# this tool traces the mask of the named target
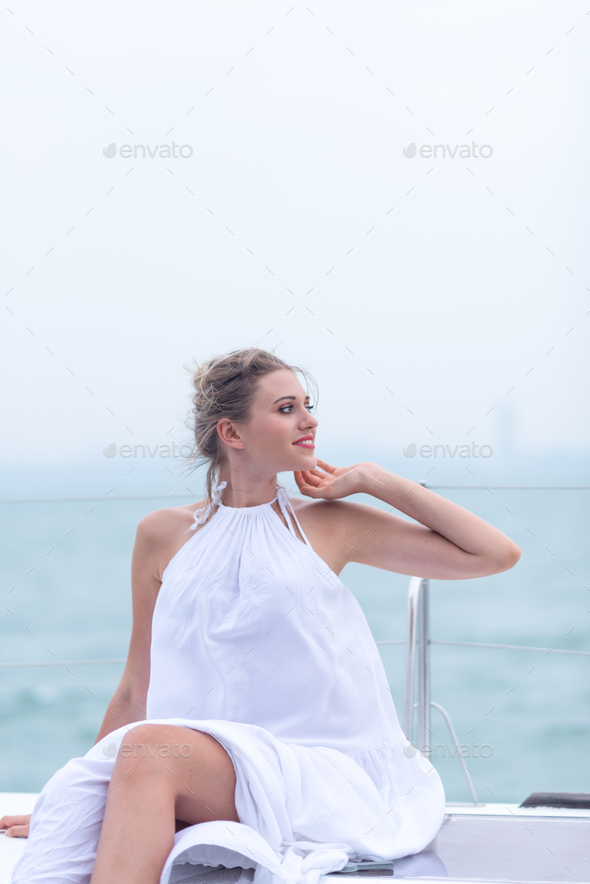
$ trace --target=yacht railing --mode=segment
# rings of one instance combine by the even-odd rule
[[[569,650],[553,648],[549,648],[491,643],[438,640],[429,639],[429,645],[443,645],[526,651],[583,656],[590,657],[590,651]],[[48,667],[82,665],[124,664],[127,658],[110,658],[108,659],[82,660],[50,661],[0,662],[0,668],[37,667]],[[399,640],[384,640],[376,641],[377,646],[406,645],[406,639]]]
[[[430,729],[430,709],[434,708],[441,713],[447,726],[474,804],[478,804],[477,794],[472,779],[460,750],[460,746],[449,714],[443,706],[430,700],[429,667],[429,647],[431,643],[428,635],[429,613],[429,580],[413,576],[410,581],[408,597],[407,627],[403,727],[407,739],[411,742],[414,729],[415,710],[418,710],[417,728],[418,738],[418,751],[422,751],[431,744],[427,736],[432,733]],[[418,701],[414,701],[416,687],[415,666],[418,654]]]
[[[108,491],[106,495],[98,496],[59,497],[31,498],[0,498],[0,504],[14,504],[51,503],[106,502],[144,501],[160,499],[174,500],[179,499],[193,499],[197,496],[192,492],[188,494],[164,494],[111,496]],[[590,490],[590,486],[559,486],[529,485],[525,486],[509,485],[430,485],[423,481],[419,481],[421,485],[432,490],[451,490],[455,489],[470,490],[546,490]]]
[[[590,657],[590,651],[568,650],[562,649],[492,643],[438,640],[429,639],[429,645],[441,645],[475,647],[497,649],[529,651],[558,654],[574,655]],[[126,658],[110,658],[108,659],[82,660],[50,661],[0,662],[0,668],[37,667],[48,667],[82,665],[122,664],[126,663]],[[384,640],[376,641],[377,646],[405,645],[407,640]],[[404,732],[407,730],[404,725]]]
[[[375,642],[379,646],[406,645],[405,660],[404,689],[403,731],[410,743],[415,729],[417,733],[418,747],[429,747],[430,711],[435,708],[445,720],[474,804],[479,804],[476,791],[462,754],[450,715],[442,705],[430,699],[430,672],[429,649],[431,645],[471,647],[537,652],[590,657],[590,651],[585,651],[494,643],[445,640],[432,640],[429,635],[429,579],[413,576],[409,582],[406,638],[397,640],[382,640]],[[155,495],[117,497],[95,497],[0,499],[0,503],[31,503],[131,501],[158,499],[186,499],[189,495]],[[422,480],[420,484],[433,490],[470,489],[491,491],[498,490],[590,490],[590,486],[428,485]],[[0,668],[43,667],[118,664],[125,664],[126,658],[54,661],[11,662],[0,662]],[[418,665],[416,673],[416,658]]]
[[[35,667],[52,667],[61,666],[84,665],[113,664],[121,664],[126,662],[126,658],[115,658],[111,659],[85,660],[55,661],[44,661],[22,662],[6,662],[0,663],[0,668]]]
[[[430,711],[433,707],[442,715],[448,728],[474,804],[478,804],[477,794],[467,766],[460,750],[460,746],[449,714],[444,707],[430,699],[430,672],[429,649],[431,644],[517,650],[585,656],[590,656],[590,651],[581,651],[495,643],[431,640],[429,634],[429,579],[412,577],[410,581],[408,596],[404,700],[403,720],[405,737],[411,742],[415,723],[415,710],[418,709],[417,728],[419,749],[429,747],[430,721]],[[478,486],[450,485],[428,486],[422,480],[421,485],[435,489],[484,489],[493,494],[492,488],[498,490],[590,490],[589,486]],[[416,656],[418,656],[417,701],[414,700],[416,693]],[[376,644],[393,644],[393,642],[379,642]]]

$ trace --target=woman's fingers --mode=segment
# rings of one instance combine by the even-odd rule
[[[0,829],[4,829],[16,825],[21,825],[28,824],[31,818],[31,814],[27,815],[6,815],[0,818]]]
[[[5,829],[5,834],[11,837],[28,837],[29,831],[29,826],[31,815],[6,815],[0,819],[0,829]]]
[[[316,457],[317,464],[326,472],[331,473],[335,472],[338,468],[335,466],[329,464],[321,459]]]
[[[331,474],[321,468],[316,467],[309,471],[320,478],[325,478],[329,475],[331,475]]]
[[[29,837],[29,825],[23,825],[21,826],[14,826],[9,828],[5,830],[5,835],[12,837]]]
[[[301,488],[301,492],[305,495],[312,498],[323,498],[324,494],[323,490],[317,487],[310,484],[306,484]]]
[[[315,485],[311,483],[318,482],[320,481],[309,475],[308,471],[296,471],[294,474],[297,485],[301,493],[311,497],[315,496]]]
[[[299,488],[302,494],[314,498],[324,498],[326,495],[327,480],[325,476],[322,476],[311,471],[301,471],[300,478],[296,479]]]
[[[306,485],[310,485],[316,487],[321,483],[322,479],[320,475],[314,473],[314,471],[302,471],[302,475]]]
[[[317,466],[310,470],[298,471],[294,472],[296,482],[300,491],[308,496],[315,498],[325,497],[326,490],[331,484],[333,478],[337,478],[333,474],[339,469],[325,462],[317,459]]]

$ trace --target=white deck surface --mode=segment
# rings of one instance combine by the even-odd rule
[[[4,832],[0,832],[0,884],[10,884],[12,870],[18,858],[24,849],[26,842],[25,838],[14,838],[5,836]],[[34,793],[0,793],[0,818],[7,814],[24,814],[31,813],[38,794]],[[193,884],[197,881],[201,884],[233,884],[241,874],[241,869],[225,869],[198,876],[193,876],[184,880],[181,884]]]
[[[532,819],[543,820],[578,820],[578,825],[587,820],[590,827],[590,810],[546,808],[520,808],[514,804],[484,804],[477,806],[466,804],[448,803],[447,808],[448,818],[456,820],[462,818],[500,819],[528,817],[533,825]],[[25,846],[26,839],[7,837],[0,831],[0,884],[9,884],[13,867]],[[37,793],[0,793],[0,817],[6,814],[23,814],[30,813],[37,797]],[[240,869],[223,869],[184,879],[181,884],[234,884],[241,873]],[[444,878],[424,877],[423,881],[444,881],[449,884],[456,880],[463,884],[486,881],[517,881],[528,880],[522,877],[483,877],[479,877]],[[556,877],[528,879],[529,884],[535,881],[550,880],[554,881],[573,880],[584,883],[590,881],[590,877],[561,877],[559,872]],[[326,884],[343,884],[348,881],[361,881],[360,877],[351,875],[344,878],[340,876],[325,876]],[[382,877],[369,877],[365,874],[362,878],[364,884],[385,884]],[[587,844],[586,856],[590,851],[590,837]],[[478,850],[478,845],[472,845],[473,849]],[[521,822],[517,829],[523,828]],[[400,877],[398,872],[395,877]]]

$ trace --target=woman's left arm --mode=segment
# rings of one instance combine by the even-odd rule
[[[520,558],[520,549],[511,539],[489,523],[460,506],[407,479],[389,472],[373,463],[363,463],[350,467],[338,468],[318,459],[320,469],[294,474],[301,493],[315,499],[335,500],[357,493],[368,493],[416,521],[410,522],[376,508],[360,504],[344,502],[332,511],[338,520],[337,533],[342,539],[341,567],[349,560],[409,575],[439,579],[461,579],[485,576],[511,569]]]

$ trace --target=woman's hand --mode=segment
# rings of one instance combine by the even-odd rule
[[[7,836],[12,837],[28,837],[29,833],[31,814],[27,815],[6,815],[0,819],[0,830],[4,829]]]
[[[295,471],[294,476],[298,487],[302,494],[315,499],[321,499],[334,500],[365,491],[367,486],[367,476],[372,464],[363,463],[345,467],[336,467],[318,458],[316,468],[310,471]]]
[[[359,503],[344,503],[333,515],[332,531],[344,536],[341,561],[352,561],[408,575],[444,580],[473,578],[499,573],[513,567],[520,557],[520,549],[513,541],[493,526],[474,514],[415,482],[388,472],[374,463],[363,463],[347,467],[335,467],[318,459],[315,469],[294,473],[301,494],[311,498],[333,500],[363,491],[390,506],[388,511]],[[410,518],[402,519],[392,513],[393,508]]]

